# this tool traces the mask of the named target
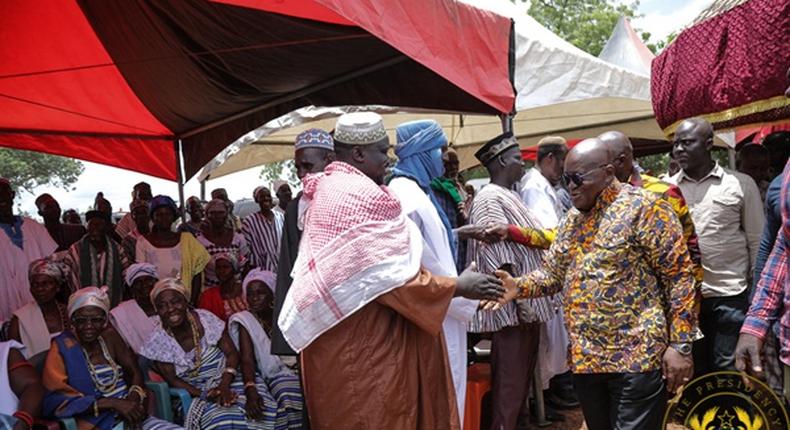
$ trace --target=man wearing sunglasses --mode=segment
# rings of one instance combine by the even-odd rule
[[[551,295],[562,291],[566,322],[570,339],[570,360],[576,392],[589,430],[658,428],[663,417],[668,392],[674,392],[692,378],[693,362],[685,346],[699,337],[693,269],[680,223],[667,202],[644,190],[619,183],[606,144],[598,139],[586,139],[569,151],[565,164],[565,174],[575,209],[569,211],[544,259],[542,268],[515,279],[504,272],[498,272],[508,291],[506,298],[531,298]]]

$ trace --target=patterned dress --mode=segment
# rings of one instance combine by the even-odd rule
[[[205,333],[200,342],[202,354],[199,368],[195,369],[195,351],[184,352],[180,345],[160,327],[154,333],[141,352],[142,355],[152,360],[173,364],[179,378],[206,393],[219,385],[226,363],[225,357],[218,345],[226,324],[208,311],[196,309]],[[229,407],[223,407],[207,400],[203,396],[193,399],[185,420],[185,428],[189,430],[268,429],[288,429],[289,425],[287,414],[284,407],[281,408],[271,395],[264,380],[256,377],[256,388],[264,403],[264,418],[260,421],[249,420],[246,415],[246,397],[243,382],[240,373],[231,384],[231,390],[238,395],[233,405]]]

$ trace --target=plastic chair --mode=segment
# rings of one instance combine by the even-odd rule
[[[469,430],[476,430],[481,428],[482,417],[483,413],[483,401],[484,397],[491,389],[491,371],[490,364],[486,363],[476,363],[468,368],[467,375],[467,384],[465,404],[465,410],[463,428]]]
[[[150,382],[146,382],[146,387],[154,393],[156,404],[156,410],[154,416],[161,419],[169,422],[173,422],[172,404],[170,396],[169,387],[166,383],[149,381]]]
[[[170,397],[179,399],[181,403],[181,407],[182,411],[184,417],[186,417],[191,406],[192,398],[190,394],[183,388],[169,388]]]

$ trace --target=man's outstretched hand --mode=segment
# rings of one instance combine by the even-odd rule
[[[500,279],[494,276],[482,274],[476,271],[476,264],[472,263],[457,279],[456,292],[455,296],[461,296],[472,299],[496,301],[500,300],[505,294],[505,290]]]
[[[501,298],[495,301],[489,300],[481,303],[481,308],[485,310],[497,310],[503,305],[513,300],[518,296],[520,292],[515,279],[507,272],[502,270],[498,270],[494,273],[502,283],[505,292]]]

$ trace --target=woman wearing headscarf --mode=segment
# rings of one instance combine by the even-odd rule
[[[399,159],[393,170],[393,178],[388,187],[400,200],[403,212],[418,226],[423,239],[423,247],[421,261],[422,266],[435,275],[454,277],[458,276],[455,264],[456,235],[447,216],[436,199],[435,191],[431,187],[431,183],[443,174],[442,150],[447,144],[446,136],[437,122],[429,119],[404,123],[397,127],[396,132],[397,141],[395,152]],[[456,296],[451,302],[443,323],[443,329],[456,397],[458,412],[460,417],[464,416],[467,356],[466,323],[472,320],[479,302]]]
[[[189,232],[175,233],[172,227],[178,215],[178,210],[174,201],[169,196],[159,195],[151,200],[149,209],[153,223],[153,227],[151,232],[138,239],[136,247],[136,262],[141,263],[149,263],[156,266],[158,274],[163,278],[167,277],[180,278],[187,290],[192,303],[196,303],[201,289],[204,269],[209,261],[210,256],[201,243]]]
[[[206,210],[207,222],[203,224],[201,232],[197,239],[203,245],[210,255],[222,253],[226,253],[232,256],[236,259],[239,268],[243,268],[246,264],[249,256],[249,250],[247,242],[242,234],[227,226],[227,221],[229,212],[225,201],[221,199],[215,198],[206,205]],[[205,287],[209,288],[219,285],[219,280],[211,267],[208,267],[205,273]]]
[[[277,402],[276,428],[300,428],[302,421],[303,398],[299,378],[278,357],[271,354],[271,335],[273,315],[274,293],[276,282],[276,275],[272,272],[254,268],[247,274],[242,285],[244,297],[250,310],[236,313],[230,317],[228,330],[231,338],[240,352],[242,377],[245,383],[255,380],[256,375],[262,377],[266,382],[272,395]],[[252,411],[255,417],[262,412],[262,404],[252,405]],[[251,388],[249,393],[254,397]]]
[[[168,278],[158,281],[151,293],[151,298],[163,324],[157,328],[140,353],[147,358],[155,361],[155,366],[170,386],[186,390],[194,399],[184,420],[186,429],[216,430],[233,429],[274,429],[277,407],[263,380],[258,378],[244,382],[238,373],[239,355],[225,328],[225,323],[210,312],[200,309],[190,309],[187,301],[185,288],[177,279]],[[261,401],[263,405],[263,414],[254,413],[258,410]],[[247,419],[254,415],[260,415],[262,419]]]
[[[62,263],[40,259],[32,262],[29,267],[28,276],[30,284],[30,291],[34,300],[13,313],[9,330],[9,338],[20,342],[25,345],[24,353],[25,357],[39,363],[43,356],[36,357],[50,348],[51,339],[68,328],[68,318],[66,312],[66,302],[68,298],[69,290],[66,282],[65,269]]]
[[[43,383],[48,391],[43,403],[43,415],[59,418],[75,418],[79,428],[96,428],[102,430],[110,430],[124,425],[147,430],[179,429],[177,426],[146,415],[146,401],[149,395],[143,387],[143,376],[134,355],[119,337],[111,330],[106,330],[110,303],[106,288],[86,287],[76,292],[69,298],[67,310],[73,331],[66,330],[54,339],[46,360],[42,377]]]
[[[215,274],[219,281],[219,285],[213,288],[209,288],[201,294],[198,307],[209,311],[224,321],[227,321],[230,316],[236,313],[248,309],[242,291],[242,285],[238,278],[238,263],[235,257],[227,253],[219,253],[213,255],[208,266]]]
[[[110,321],[112,325],[134,352],[138,354],[146,341],[160,323],[158,316],[150,300],[150,293],[154,285],[159,279],[157,268],[149,263],[136,263],[128,267],[125,273],[125,282],[131,294],[132,299],[124,301],[110,311]]]

